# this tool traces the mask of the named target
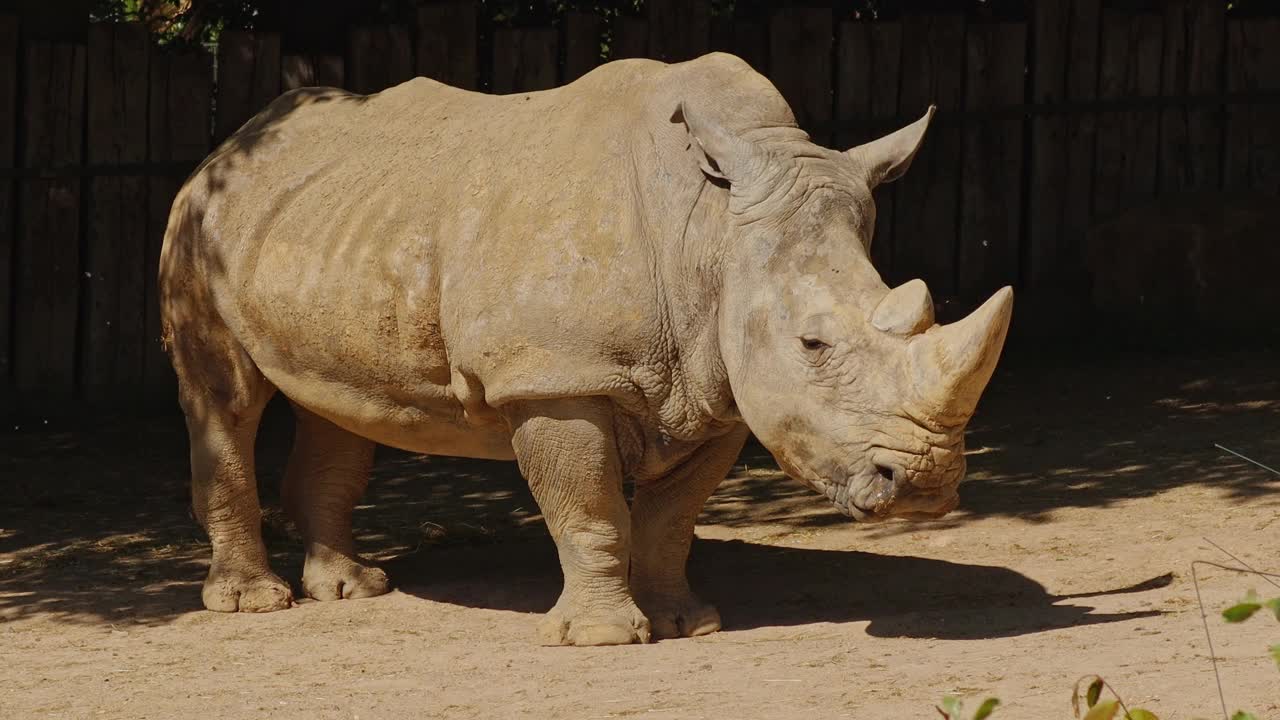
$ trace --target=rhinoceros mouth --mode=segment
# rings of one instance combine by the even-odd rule
[[[928,486],[918,485],[908,480],[908,475],[904,470],[888,464],[874,463],[857,472],[834,477],[824,485],[823,492],[843,514],[862,522],[874,522],[894,517],[914,520],[935,519],[948,513],[958,505],[957,483],[948,481]]]

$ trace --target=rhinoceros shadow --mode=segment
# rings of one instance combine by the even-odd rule
[[[1123,621],[1160,614],[1156,610],[1097,614],[1087,605],[1061,603],[1091,596],[1147,591],[1171,584],[1172,575],[1163,575],[1129,586],[1080,595],[1055,596],[1031,578],[1004,567],[957,563],[920,557],[881,555],[867,552],[771,546],[736,540],[698,539],[690,558],[690,578],[698,593],[719,607],[726,631],[811,624],[868,622],[865,633],[880,637],[929,638],[961,640],[1007,637],[1069,627]],[[533,613],[548,611],[559,593],[561,577],[554,547],[547,538],[459,549],[441,549],[402,556],[385,564],[402,592],[430,600],[474,607]]]

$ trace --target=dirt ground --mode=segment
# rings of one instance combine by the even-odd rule
[[[72,432],[22,427],[0,436],[0,717],[145,718],[189,717],[447,718],[929,718],[943,694],[963,695],[971,709],[988,694],[1004,700],[995,718],[1068,718],[1071,684],[1084,673],[1101,673],[1133,705],[1147,705],[1165,719],[1222,715],[1190,566],[1196,558],[1234,564],[1210,540],[1260,570],[1280,571],[1280,479],[1212,447],[1215,442],[1280,466],[1280,354],[1256,353],[1167,359],[1132,354],[1039,361],[1011,356],[1000,369],[970,430],[970,475],[960,510],[938,522],[852,525],[814,494],[780,476],[766,452],[749,445],[738,468],[705,509],[691,563],[693,585],[720,607],[726,629],[708,637],[621,648],[539,648],[530,643],[536,614],[552,606],[560,580],[553,547],[513,466],[382,452],[367,502],[356,513],[362,548],[384,563],[399,589],[379,599],[316,603],[269,615],[224,615],[202,611],[198,592],[209,549],[187,508],[185,436],[177,420],[119,421]],[[1257,578],[1204,567],[1199,577],[1228,706],[1280,719],[1280,672],[1266,656],[1267,645],[1280,642],[1280,624],[1260,616],[1242,625],[1225,625],[1217,612],[1252,588],[1280,593]],[[290,433],[287,414],[276,407],[260,441],[260,473],[275,567],[298,588],[300,541],[278,512],[275,491]]]

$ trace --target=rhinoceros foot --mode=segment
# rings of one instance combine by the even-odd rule
[[[304,567],[302,585],[307,596],[320,601],[367,598],[385,594],[391,589],[389,578],[381,568],[359,562],[345,557],[335,555],[324,560],[309,556]]]
[[[271,572],[251,574],[221,568],[215,563],[204,583],[202,594],[203,603],[208,610],[220,612],[270,612],[289,608],[293,602],[293,594],[290,585]]]
[[[537,640],[539,644],[551,646],[589,646],[620,645],[649,642],[651,638],[650,622],[634,603],[628,601],[620,607],[607,610],[581,607],[563,597],[539,622],[537,628]]]
[[[719,611],[712,605],[702,600],[690,591],[680,593],[652,595],[641,593],[637,594],[637,603],[649,619],[655,639],[667,639],[705,635],[721,630],[721,621]]]

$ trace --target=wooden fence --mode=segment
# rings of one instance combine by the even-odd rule
[[[460,86],[504,93],[532,91],[571,81],[598,64],[604,41],[612,58],[646,56],[676,62],[714,49],[735,52],[773,80],[817,142],[848,147],[917,117],[930,102],[941,111],[923,151],[904,180],[879,191],[874,259],[890,283],[917,276],[926,279],[937,297],[976,298],[1007,282],[1033,292],[1075,292],[1082,269],[1081,239],[1091,223],[1167,191],[1238,189],[1280,194],[1280,18],[1226,18],[1223,0],[1171,0],[1160,13],[1110,9],[1102,0],[1039,0],[1027,22],[978,22],[959,14],[918,14],[889,23],[837,22],[830,7],[788,7],[763,19],[713,16],[709,0],[649,0],[646,19],[570,13],[555,27],[499,27],[482,42],[475,1],[453,0],[422,6],[411,24],[353,28],[345,55],[283,54],[278,34],[227,31],[213,54],[155,47],[139,25],[92,25],[84,44],[22,40],[17,18],[0,19],[0,207],[0,415],[88,404],[173,400],[171,372],[160,348],[154,272],[169,204],[186,174],[215,145],[283,90],[319,83],[371,93],[419,74]]]

